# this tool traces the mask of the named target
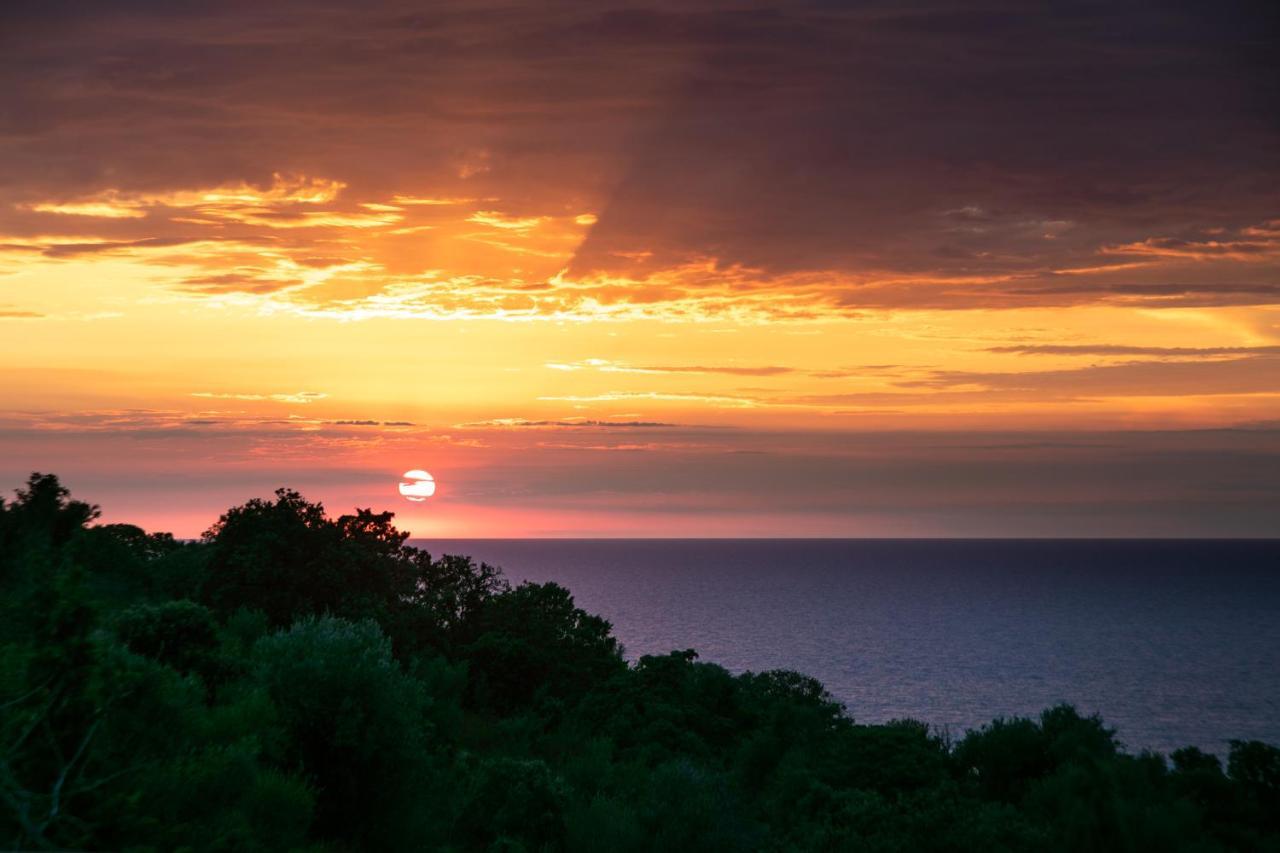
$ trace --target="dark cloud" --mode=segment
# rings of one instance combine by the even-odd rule
[[[1175,4],[1123,3],[1032,6],[932,3],[911,9],[872,3],[849,7],[789,6],[776,42],[729,38],[710,47],[666,105],[666,119],[641,145],[576,262],[580,266],[619,267],[618,253],[657,247],[775,270],[884,267],[929,270],[937,253],[966,261],[969,271],[1028,271],[1089,256],[1101,241],[1138,242],[1154,237],[1174,247],[1197,242],[1168,234],[1192,223],[1244,227],[1275,214],[1277,182],[1276,60],[1264,48],[1275,40],[1258,7],[1195,11]]]
[[[758,272],[735,283],[726,305],[795,272],[893,273],[869,288],[832,280],[816,303],[840,311],[866,307],[951,307],[1147,298],[1162,304],[1258,304],[1277,300],[1275,232],[1245,233],[1280,214],[1280,41],[1265,5],[1239,2],[1200,7],[1170,1],[1024,5],[976,2],[727,4],[718,2],[578,3],[444,2],[429,5],[389,0],[359,5],[294,0],[282,3],[17,3],[0,12],[6,60],[0,72],[0,206],[88,196],[107,189],[154,191],[244,182],[268,186],[275,172],[336,176],[360,199],[429,189],[443,196],[498,199],[512,216],[598,210],[599,218],[571,264],[572,272],[642,275],[696,258],[715,258],[713,273],[745,266]],[[1230,284],[1194,281],[1174,286],[1166,273],[1128,271],[1128,280],[1053,280],[1056,271],[1152,258],[1253,263]],[[174,244],[186,238],[175,226],[140,238],[138,222],[100,223],[112,243],[62,243],[43,250],[54,257]],[[262,280],[208,277],[188,285],[209,292],[271,290]],[[277,227],[301,223],[296,212],[264,211],[257,218]],[[34,220],[11,214],[15,233],[36,233]]]

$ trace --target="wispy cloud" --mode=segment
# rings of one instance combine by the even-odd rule
[[[765,405],[763,401],[752,397],[716,394],[676,393],[649,391],[615,391],[588,395],[539,396],[537,400],[582,403],[642,401],[685,402],[732,408],[752,408]]]
[[[301,391],[293,393],[277,393],[269,394],[247,393],[207,392],[194,392],[189,395],[198,398],[215,399],[222,399],[246,401],[267,401],[297,404],[309,404],[328,397],[325,392]]]
[[[794,373],[795,369],[790,367],[769,365],[763,366],[719,365],[715,366],[699,365],[645,365],[639,366],[620,363],[598,358],[590,358],[572,362],[547,362],[544,367],[555,370],[566,371],[591,370],[608,373],[663,374],[715,374],[735,376],[770,376]]]
[[[468,217],[467,221],[481,224],[504,230],[522,232],[530,230],[544,222],[545,218],[540,216],[520,217],[509,216],[500,212],[488,210],[484,211],[477,211]]]
[[[579,429],[641,429],[674,427],[678,425],[666,422],[631,420],[603,420],[583,418],[552,420],[535,420],[517,417],[511,418],[500,418],[456,424],[459,429],[545,429],[556,428]]]
[[[895,380],[898,388],[981,393],[1014,392],[1042,399],[1062,396],[1089,397],[1125,396],[1140,397],[1241,394],[1280,394],[1280,357],[1273,353],[1260,353],[1213,360],[1138,360],[1068,369],[1015,372],[940,370],[918,378]]]
[[[1166,347],[1102,344],[1082,345],[1047,344],[1029,344],[987,347],[986,352],[1026,355],[1114,356],[1143,356],[1196,359],[1201,358],[1267,356],[1280,355],[1280,346],[1175,347]]]

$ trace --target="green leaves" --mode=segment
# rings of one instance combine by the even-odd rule
[[[1174,752],[1172,770],[1159,755],[1126,755],[1102,721],[1063,704],[1032,719],[999,719],[952,744],[918,721],[858,726],[816,680],[789,670],[735,675],[685,649],[626,663],[608,622],[577,607],[569,591],[555,584],[508,586],[497,569],[456,555],[437,558],[405,545],[389,514],[362,510],[336,519],[288,489],[228,511],[198,544],[185,544],[126,525],[90,526],[97,510],[72,499],[54,478],[35,474],[13,503],[0,504],[0,629],[0,846],[58,849],[584,851],[752,850],[1001,851],[1277,849],[1280,835],[1280,749],[1257,742],[1232,742],[1228,764],[1195,749]]]
[[[354,623],[330,617],[307,617],[286,630],[261,639],[253,649],[253,678],[263,685],[278,711],[287,736],[285,767],[311,781],[318,793],[317,827],[325,837],[339,838],[361,847],[395,849],[410,843],[431,809],[418,798],[437,786],[446,761],[439,757],[430,709],[435,700],[423,684],[406,673],[392,655],[390,642],[373,621]]]

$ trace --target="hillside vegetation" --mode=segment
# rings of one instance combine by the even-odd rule
[[[1191,747],[1168,756],[1125,753],[1102,721],[1059,705],[1032,719],[1000,719],[953,742],[920,721],[860,725],[813,679],[788,670],[734,675],[686,650],[627,663],[607,621],[577,608],[569,591],[553,584],[508,585],[494,567],[408,547],[389,514],[363,510],[333,518],[291,490],[230,509],[195,543],[121,524],[96,524],[97,508],[73,499],[53,476],[34,475],[0,511],[0,846],[26,849],[604,851],[1151,851],[1280,850],[1280,749],[1257,742],[1233,742],[1227,763]]]

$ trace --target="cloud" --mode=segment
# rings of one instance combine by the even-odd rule
[[[416,425],[413,422],[405,421],[383,421],[364,419],[343,419],[326,421],[326,425],[341,426],[380,426],[403,427],[411,427]]]
[[[663,532],[708,530],[712,519],[752,519],[751,530],[780,536],[802,524],[808,532],[829,535],[1050,535],[1170,535],[1204,535],[1207,530],[1260,530],[1280,499],[1273,480],[1277,435],[1274,431],[1044,432],[1034,434],[1001,432],[733,431],[690,436],[679,430],[647,435],[643,443],[608,444],[567,430],[535,457],[518,445],[494,444],[477,454],[519,454],[521,466],[477,466],[465,483],[455,485],[459,499],[492,508],[527,506],[535,495],[538,506],[553,510],[560,523],[581,524],[582,515],[649,520]],[[585,460],[580,450],[642,449],[644,453],[602,453]],[[683,527],[681,516],[698,520]]]
[[[303,279],[286,277],[280,278],[261,273],[232,272],[212,275],[201,275],[185,277],[178,284],[182,289],[206,294],[223,293],[241,293],[258,294],[273,293],[304,284]]]
[[[138,250],[161,249],[178,246],[196,241],[177,238],[148,237],[135,240],[101,240],[84,242],[50,243],[42,251],[43,256],[51,258],[68,258],[85,255],[106,254],[129,254]]]
[[[722,365],[717,366],[695,365],[682,366],[664,365],[650,365],[631,369],[636,372],[649,373],[706,374],[715,374],[735,376],[773,376],[787,374],[795,372],[794,368],[774,365],[754,366],[744,366]]]
[[[920,378],[895,380],[896,387],[943,392],[1013,392],[1042,398],[1066,397],[1125,396],[1133,397],[1241,394],[1280,394],[1280,355],[1268,352],[1209,361],[1133,361],[1125,363],[1048,371],[998,372],[939,370]]]
[[[144,210],[105,202],[89,202],[56,203],[50,202],[37,203],[30,205],[30,209],[37,212],[79,216],[110,218],[141,218],[147,215]]]
[[[1149,283],[1135,282],[1079,281],[1063,284],[1050,279],[1048,283],[1036,286],[1020,285],[1008,290],[1009,296],[1026,299],[1025,304],[1112,304],[1148,307],[1193,307],[1269,305],[1280,303],[1280,283],[1256,282],[1153,282]]]
[[[16,486],[29,470],[16,464],[30,458],[77,460],[59,471],[75,492],[111,508],[141,500],[147,505],[126,516],[154,527],[172,525],[175,512],[201,515],[187,524],[195,535],[228,506],[287,484],[331,506],[401,507],[393,487],[403,460],[431,453],[433,474],[449,486],[448,499],[432,509],[485,526],[481,535],[530,531],[529,524],[506,513],[535,511],[576,536],[608,527],[635,535],[741,535],[744,528],[760,535],[1044,536],[1085,535],[1266,536],[1280,507],[1280,430],[1259,422],[1238,429],[1131,431],[901,431],[619,426],[533,426],[476,423],[461,436],[430,429],[392,430],[328,424],[320,420],[229,412],[123,409],[0,414],[0,474]]]
[[[248,183],[147,193],[113,188],[67,202],[40,202],[23,205],[27,209],[37,212],[114,219],[135,219],[168,215],[175,221],[198,225],[218,225],[230,222],[261,226],[271,229],[314,228],[368,228],[395,224],[402,220],[399,207],[383,204],[363,205],[360,211],[310,210],[305,208],[333,205],[346,184],[340,181],[302,175],[284,175],[276,173],[268,186],[255,186]],[[173,211],[181,211],[183,216],[172,216]]]
[[[294,205],[316,205],[332,202],[346,185],[340,181],[296,175],[288,176],[277,173],[273,175],[270,185],[264,187],[254,186],[246,182],[197,189],[156,192],[109,189],[87,196],[63,202],[36,202],[24,206],[38,212],[108,218],[143,218],[156,208],[176,208],[195,211],[200,215],[233,217],[246,211],[262,211]]]
[[[393,205],[426,206],[446,206],[465,205],[473,203],[478,199],[466,198],[436,198],[397,194],[392,197],[391,201]]]
[[[468,216],[467,221],[477,223],[504,230],[523,232],[533,229],[545,221],[545,217],[512,217],[496,211],[478,211]]]
[[[1177,347],[1165,347],[1099,344],[1089,345],[1032,344],[988,347],[986,352],[1026,355],[1130,356],[1170,357],[1195,359],[1199,358],[1267,356],[1280,355],[1280,346]]]
[[[537,420],[516,417],[512,418],[499,418],[456,424],[458,429],[520,429],[529,428],[540,429],[557,428],[580,429],[634,429],[667,428],[678,426],[671,423],[652,421],[626,421],[587,419]]]
[[[873,4],[820,18],[797,10],[771,22],[783,35],[766,47],[725,23],[720,42],[668,107],[664,125],[649,136],[575,262],[575,269],[613,266],[619,254],[636,249],[678,256],[696,252],[778,273],[816,267],[845,270],[891,266],[922,272],[941,249],[986,272],[1067,267],[1105,245],[1139,243],[1104,236],[1142,229],[1140,213],[1171,226],[1186,220],[1177,210],[1216,224],[1243,225],[1275,211],[1260,189],[1208,182],[1208,173],[1233,181],[1258,175],[1257,164],[1240,144],[1241,162],[1223,165],[1215,156],[1213,127],[1236,126],[1255,139],[1274,138],[1275,123],[1256,124],[1260,101],[1213,102],[1214,82],[1230,76],[1251,88],[1244,65],[1225,62],[1234,38],[1221,22],[1123,2],[1087,10],[980,9],[981,26],[939,30],[917,25],[925,16]],[[1205,123],[1173,140],[1166,131],[1190,91],[1206,97],[1193,108]],[[1169,55],[1199,56],[1207,65],[1181,69],[1152,93],[1145,70],[1164,65]],[[1095,51],[1111,27],[1131,27],[1143,36],[1100,59]],[[929,22],[976,12],[954,3],[930,6]],[[698,18],[694,11],[668,17],[671,26]],[[1154,149],[1167,158],[1157,168],[1149,154]]]
[[[724,408],[752,408],[764,405],[761,400],[747,396],[716,394],[674,393],[651,391],[611,391],[590,395],[539,396],[537,400],[582,403],[645,401],[683,402],[709,405]]]
[[[178,14],[119,7],[30,10],[14,17],[0,84],[0,111],[14,119],[0,143],[0,215],[6,236],[61,238],[37,249],[4,238],[5,254],[44,251],[59,261],[101,253],[171,269],[173,286],[192,296],[257,295],[272,311],[297,309],[312,316],[764,322],[848,319],[868,310],[960,310],[1096,304],[1153,307],[1278,304],[1280,153],[1267,87],[1275,68],[1242,34],[1261,31],[1261,12],[1248,4],[1223,11],[1134,2],[1027,9],[939,0],[926,11],[889,3],[807,3],[743,11],[705,0],[637,9],[609,1],[585,9],[504,3],[498,19],[455,1],[410,16],[393,0],[347,8],[287,2],[267,8],[231,3]],[[282,286],[237,271],[228,257],[160,257],[161,247],[222,240],[250,244],[287,259],[340,249],[367,265],[322,288]]]
[[[327,393],[308,391],[301,391],[293,393],[277,393],[273,394],[194,392],[189,395],[193,397],[213,399],[224,399],[248,401],[269,401],[296,404],[309,404],[328,397]]]
[[[550,369],[564,371],[593,370],[610,373],[661,374],[665,373],[680,374],[717,374],[735,376],[772,376],[796,372],[793,368],[782,366],[746,366],[724,365],[716,366],[694,365],[655,365],[633,366],[597,358],[591,358],[573,362],[549,362],[545,366]]]
[[[207,437],[213,433],[263,437],[284,435],[298,437],[318,430],[338,434],[341,427],[385,427],[408,428],[417,426],[409,421],[383,421],[372,419],[324,419],[298,415],[259,414],[242,410],[210,410],[194,411],[176,408],[119,408],[76,411],[55,411],[0,412],[0,427],[28,429],[38,432],[97,432],[101,431],[158,434],[173,432],[190,433],[194,428]],[[319,399],[314,395],[195,394],[200,398],[255,402],[260,401],[296,402]]]
[[[910,373],[929,368],[925,366],[911,366],[896,364],[870,364],[854,366],[807,371],[809,376],[821,379],[839,379],[860,377],[870,375],[893,375]]]
[[[1105,246],[1100,249],[1101,254],[1116,255],[1154,256],[1160,258],[1187,259],[1201,261],[1227,258],[1242,261],[1265,261],[1280,253],[1280,231],[1255,226],[1245,230],[1260,236],[1266,235],[1268,239],[1252,240],[1184,239],[1166,237],[1150,238],[1137,242],[1112,246]],[[1274,226],[1270,221],[1266,226]]]

